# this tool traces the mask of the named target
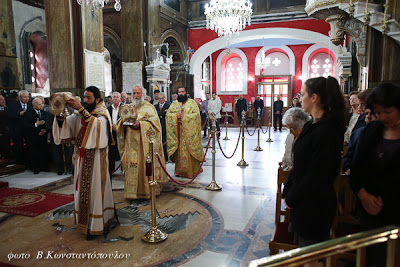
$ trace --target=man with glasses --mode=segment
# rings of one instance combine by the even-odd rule
[[[354,91],[356,92],[351,92],[350,97],[350,102],[351,110],[352,114],[347,128],[344,137],[344,141],[347,145],[349,143],[352,132],[362,126],[365,126],[365,120],[364,122],[365,117],[363,118],[364,124],[359,120],[360,115],[358,111],[358,106],[360,102],[359,98],[358,97],[358,92]]]

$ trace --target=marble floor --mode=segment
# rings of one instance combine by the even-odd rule
[[[68,216],[57,217],[61,212],[70,209],[71,205],[67,204],[51,212],[32,218],[0,213],[0,230],[3,236],[0,240],[0,262],[21,266],[48,266],[49,262],[32,258],[7,260],[10,253],[24,253],[23,249],[32,250],[33,242],[41,243],[47,237],[52,245],[75,247],[79,252],[86,251],[91,248],[107,253],[104,249],[117,250],[131,254],[130,258],[120,260],[116,263],[110,260],[80,262],[79,265],[94,266],[110,266],[116,264],[120,266],[244,266],[251,260],[269,255],[268,244],[273,232],[275,207],[277,168],[284,152],[284,143],[289,130],[284,128],[283,132],[271,132],[272,142],[266,142],[268,135],[260,133],[260,145],[263,151],[257,152],[253,150],[257,145],[257,133],[250,137],[246,131],[244,159],[250,165],[244,168],[236,166],[241,158],[241,143],[232,159],[225,159],[217,143],[215,180],[222,187],[222,191],[209,191],[204,188],[212,181],[212,159],[211,148],[207,154],[202,173],[189,185],[179,185],[169,181],[168,186],[172,190],[157,197],[157,208],[160,227],[169,233],[168,239],[162,243],[149,245],[141,241],[141,235],[150,227],[146,223],[130,220],[129,215],[133,207],[139,211],[135,216],[149,219],[149,203],[145,201],[124,201],[122,197],[124,182],[122,173],[118,170],[113,178],[113,190],[118,214],[122,221],[127,220],[110,232],[110,236],[118,235],[121,241],[117,242],[108,237],[97,240],[88,241],[74,229]],[[68,175],[59,176],[54,173],[42,173],[35,175],[28,171],[23,173],[0,178],[0,181],[8,181],[10,187],[29,189],[65,194],[73,194],[73,179]],[[231,156],[238,140],[239,128],[228,128],[229,141],[224,141],[225,129],[221,132],[220,146],[227,156]],[[56,266],[76,266],[74,260],[58,260]],[[38,224],[42,225],[39,231],[48,232],[42,236],[34,236]],[[174,164],[169,163],[166,168],[170,174],[174,174]],[[13,231],[13,225],[21,226],[12,234],[4,235],[5,231]],[[76,247],[75,243],[84,243],[85,247]],[[175,178],[182,182],[188,179]],[[253,133],[254,127],[248,130]],[[204,146],[207,140],[203,139]],[[54,231],[58,234],[53,237]]]

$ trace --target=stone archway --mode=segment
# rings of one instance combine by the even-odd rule
[[[266,29],[260,28],[262,29],[247,30],[239,33],[239,35],[233,40],[231,40],[231,45],[252,40],[266,38],[264,39],[271,38],[296,39],[311,42],[325,47],[329,47],[330,41],[329,37],[323,34],[307,30],[287,28],[270,28]],[[192,56],[190,62],[190,73],[194,75],[194,93],[195,97],[200,97],[201,89],[200,76],[201,78],[201,64],[206,58],[206,57],[215,52],[226,47],[226,40],[223,38],[217,38],[201,46]],[[337,58],[339,51],[339,47],[331,46],[331,49]]]

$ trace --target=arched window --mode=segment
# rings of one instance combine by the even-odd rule
[[[268,50],[265,54],[265,65],[263,73],[259,73],[265,75],[285,75],[290,74],[290,63],[289,59],[287,55],[281,52],[276,52],[268,53]]]
[[[242,50],[234,48],[230,50],[225,50],[220,53],[217,59],[216,64],[216,76],[217,94],[228,95],[247,94],[247,88],[248,62],[246,56]]]
[[[332,57],[332,56],[324,52],[320,52],[310,56],[309,60],[308,77],[309,78],[322,77],[335,76],[335,61]]]
[[[243,66],[242,59],[238,56],[236,57],[231,58],[226,62],[225,71],[225,90],[226,92],[239,91],[243,91]]]

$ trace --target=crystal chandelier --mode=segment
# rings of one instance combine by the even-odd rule
[[[77,0],[77,3],[80,5],[84,4],[88,5],[91,1],[94,8],[99,9],[104,8],[105,4],[106,4],[110,1],[108,0]],[[120,11],[121,9],[121,7],[120,0],[115,0],[114,8],[116,11]]]
[[[219,37],[222,36],[230,36],[235,33],[237,33],[245,28],[246,24],[251,25],[252,3],[248,0],[211,0],[210,3],[205,5],[205,12],[207,23],[207,28],[216,31]]]
[[[264,73],[264,69],[270,66],[271,63],[270,58],[265,56],[265,52],[263,51],[261,51],[261,57],[256,59],[256,63],[260,68],[262,70],[262,74]]]

